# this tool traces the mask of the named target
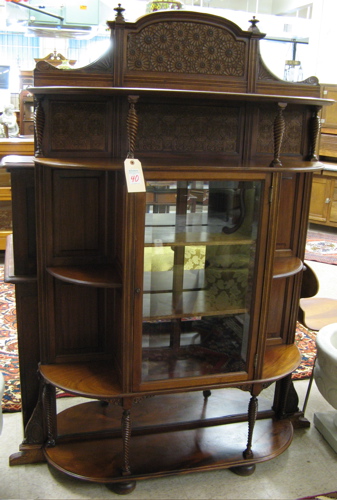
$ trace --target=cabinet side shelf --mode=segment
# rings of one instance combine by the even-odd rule
[[[122,284],[115,267],[111,265],[88,265],[86,266],[71,266],[47,267],[47,271],[56,278],[66,282],[74,284],[105,288],[118,288],[122,287]]]
[[[280,278],[289,277],[294,275],[300,272],[303,268],[303,262],[297,257],[277,257],[274,262],[274,269],[273,278]]]
[[[77,363],[40,364],[40,372],[44,379],[51,384],[61,389],[74,395],[90,398],[107,399],[116,397],[121,394],[121,388],[118,382],[117,372],[111,367],[112,363],[111,361],[102,361]]]

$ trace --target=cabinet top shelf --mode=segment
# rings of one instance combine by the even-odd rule
[[[141,161],[145,176],[145,180],[152,180],[152,175],[155,175],[156,180],[167,178],[167,174],[172,171],[177,176],[179,171],[181,178],[181,173],[185,168],[195,173],[196,178],[207,178],[207,173],[211,171],[222,173],[233,171],[237,176],[237,173],[250,173],[255,172],[259,173],[291,171],[296,172],[311,171],[315,172],[324,169],[324,164],[319,161],[304,161],[296,159],[287,159],[282,160],[282,166],[270,167],[270,156],[266,156],[259,161],[255,160],[246,162],[243,162],[238,158],[227,159],[219,157],[205,159],[204,157],[178,156],[173,158],[163,157],[159,158],[147,157],[141,155],[137,158]],[[34,157],[35,164],[53,168],[64,169],[84,169],[114,171],[123,171],[125,158],[82,157],[52,158],[44,158]],[[15,163],[8,162],[4,165],[8,169],[16,169]]]
[[[74,86],[50,86],[46,87],[33,87],[28,90],[36,96],[43,95],[68,95],[113,96],[127,96],[152,97],[156,96],[161,98],[202,99],[216,100],[237,101],[266,103],[271,102],[294,103],[318,106],[332,105],[335,101],[331,99],[324,99],[311,97],[276,95],[249,93],[223,92],[176,89],[162,89],[150,88],[128,87],[96,87]]]

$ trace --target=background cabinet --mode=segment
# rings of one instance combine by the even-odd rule
[[[326,166],[326,169],[322,171],[321,175],[316,174],[313,178],[312,193],[311,198],[309,218],[310,222],[328,226],[337,227],[337,172]]]
[[[321,127],[319,143],[319,153],[321,157],[333,158],[337,157],[337,105],[336,103],[331,106],[322,110],[321,117]],[[337,101],[337,85],[331,84],[322,84],[321,89],[322,97],[336,101]]]

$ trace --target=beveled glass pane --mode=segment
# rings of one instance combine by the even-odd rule
[[[147,204],[145,228],[143,314],[143,360],[142,381],[245,371],[250,328],[250,313],[252,298],[252,285],[254,281],[255,258],[261,191],[261,181],[214,181],[210,182],[190,181],[177,182],[151,182],[147,184]]]

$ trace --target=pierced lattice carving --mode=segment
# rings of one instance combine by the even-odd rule
[[[106,146],[106,103],[88,102],[84,103],[56,102],[51,102],[51,149],[54,151],[60,150],[77,151],[104,151]]]
[[[243,77],[245,72],[245,42],[236,40],[232,34],[222,29],[215,27],[192,22],[166,22],[145,27],[138,33],[128,34],[127,65],[129,70],[137,71],[200,74],[208,74]]]
[[[136,151],[147,152],[165,152],[176,151],[184,153],[199,152],[212,153],[238,153],[240,140],[240,108],[235,106],[223,108],[218,106],[203,106],[165,105],[144,105],[138,104],[139,125],[136,146]]]

